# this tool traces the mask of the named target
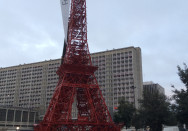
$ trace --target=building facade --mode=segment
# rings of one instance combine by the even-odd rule
[[[19,131],[33,131],[33,125],[38,122],[38,115],[37,111],[31,110],[26,108],[10,107],[5,106],[1,106],[0,109],[0,130],[4,131],[6,130],[17,131],[15,130],[19,129]]]
[[[165,95],[165,90],[162,86],[157,83],[155,83],[151,81],[147,82],[144,82],[143,85],[143,90],[146,92],[148,92],[152,93],[159,92],[161,94]]]
[[[40,62],[36,63],[20,65],[11,67],[4,68],[0,68],[0,105],[12,106],[17,107],[30,108],[34,109],[39,110],[39,114],[44,114],[45,111],[50,101],[57,83],[58,77],[56,73],[57,70],[60,65],[60,59],[56,59],[58,60],[53,60]]]
[[[138,99],[142,98],[143,83],[142,72],[142,67],[141,50],[140,48],[130,47],[126,48],[124,48],[106,51],[102,52],[94,53],[92,55],[92,61],[93,65],[98,66],[99,68],[95,73],[97,79],[100,87],[102,91],[107,106],[114,111],[115,109],[118,105],[118,101],[123,98],[124,99],[135,105],[137,109],[139,105],[138,103]]]
[[[0,68],[0,105],[12,106],[17,107],[30,108],[38,110],[40,115],[44,115],[45,112],[48,106],[56,86],[58,81],[58,77],[56,72],[61,63],[61,59],[55,59],[57,60],[52,60],[35,63],[21,65],[10,67],[4,68]],[[143,83],[142,82],[142,71],[141,48],[130,47],[126,48],[118,49],[113,50],[95,53],[91,54],[92,64],[99,67],[95,74],[98,81],[99,86],[101,89],[107,105],[110,111],[113,112],[118,105],[118,100],[123,98],[128,101],[132,103],[138,108],[138,101],[142,96]],[[73,113],[77,110],[73,108]]]

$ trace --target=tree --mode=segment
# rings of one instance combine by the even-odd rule
[[[135,123],[135,126],[138,125],[150,126],[151,130],[154,131],[162,131],[162,125],[170,123],[171,120],[168,119],[173,115],[171,111],[170,110],[170,103],[166,97],[165,95],[161,94],[158,92],[157,91],[153,93],[148,92],[144,91],[143,95],[143,99],[141,100],[140,101],[140,109],[138,111],[136,119],[141,119],[139,120],[143,123]]]
[[[124,123],[124,124],[126,127],[130,127],[131,126],[131,122],[134,114],[136,110],[132,104],[122,99],[123,100],[120,100],[118,108],[118,110],[114,115],[114,122],[117,123]]]
[[[133,117],[132,124],[136,129],[144,128],[144,124],[143,119],[144,121],[144,116],[137,111],[134,115]]]
[[[174,105],[177,117],[178,122],[182,124],[186,124],[187,128],[188,126],[188,69],[186,64],[184,64],[184,68],[183,70],[180,66],[176,67],[178,68],[178,74],[180,78],[181,82],[182,81],[186,88],[184,89],[179,90],[177,89],[173,90],[174,94],[173,97],[175,101],[175,104]]]

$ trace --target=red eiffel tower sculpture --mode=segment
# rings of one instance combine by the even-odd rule
[[[88,47],[87,38],[87,33],[86,10],[86,0],[72,0],[71,3],[70,15],[68,27],[68,43],[66,47],[66,52],[63,58],[63,61],[57,72],[59,76],[59,81],[44,118],[42,122],[36,127],[35,126],[35,131],[118,131],[120,130],[113,122],[109,112],[105,103],[105,101],[100,90],[96,79],[94,73],[98,67],[92,66],[91,59]],[[76,105],[78,112],[77,119],[72,119],[71,113],[74,100],[76,101]]]

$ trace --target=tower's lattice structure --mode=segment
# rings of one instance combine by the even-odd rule
[[[60,67],[57,72],[59,76],[59,81],[56,88],[46,113],[43,120],[35,129],[37,131],[79,131],[118,131],[119,129],[114,124],[108,110],[94,74],[97,69],[97,67],[92,66],[90,54],[88,49],[87,36],[87,30],[86,7],[86,0],[72,0],[70,6],[70,14],[68,26],[68,32],[66,44],[66,49],[63,57],[63,61]],[[75,100],[78,112],[77,119],[72,119],[71,113],[72,109],[72,105]],[[67,0],[64,0],[66,5]]]

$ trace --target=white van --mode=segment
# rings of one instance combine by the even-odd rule
[[[170,127],[165,127],[164,126],[163,131],[179,131],[179,128],[176,126],[172,126]]]

